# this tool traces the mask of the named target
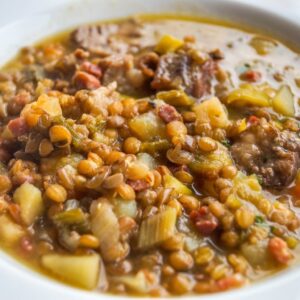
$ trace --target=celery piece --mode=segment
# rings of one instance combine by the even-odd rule
[[[271,105],[270,100],[268,95],[263,91],[262,91],[255,87],[250,85],[244,85],[246,86],[237,89],[231,92],[226,99],[226,103],[231,105],[240,106],[246,106],[244,105],[252,106],[267,107]]]
[[[208,123],[214,128],[225,128],[229,125],[228,114],[224,105],[220,102],[218,98],[214,97],[199,104],[197,104],[193,106],[193,110],[196,114],[196,122],[201,124],[204,123]]]
[[[53,216],[53,221],[58,225],[79,225],[83,224],[87,222],[87,217],[85,213],[79,208],[75,208],[73,209],[68,210],[61,212],[60,212]]]
[[[185,185],[177,179],[174,177],[170,175],[165,175],[164,178],[164,187],[166,188],[170,188],[174,189],[176,193],[181,194],[188,195],[192,195],[193,193],[191,189],[190,189]]]
[[[216,177],[221,169],[225,166],[230,165],[232,164],[232,160],[228,151],[223,145],[219,144],[218,143],[218,148],[214,151],[209,153],[197,155],[194,161],[189,164],[190,169],[194,172],[203,176],[207,178],[207,179]]]
[[[141,151],[149,153],[154,155],[161,151],[165,151],[169,149],[171,146],[170,142],[166,139],[159,139],[159,140],[148,142],[143,142],[141,146]]]
[[[76,255],[49,254],[48,254],[42,257],[41,262],[42,266],[53,273],[55,275],[66,281],[79,287],[91,290],[97,287],[100,270],[101,262],[101,257],[97,254],[76,256]]]
[[[157,44],[154,50],[160,54],[165,54],[170,52],[174,52],[178,49],[184,45],[184,42],[181,40],[174,37],[170,35],[163,35]]]
[[[285,85],[283,85],[278,91],[272,101],[273,108],[276,112],[288,117],[294,117],[295,115],[294,96],[289,86]]]
[[[174,106],[190,106],[194,104],[195,100],[187,95],[184,91],[180,90],[172,90],[168,91],[163,91],[156,94],[156,97],[159,99],[163,100],[167,103]]]
[[[140,227],[138,239],[138,248],[143,248],[141,249],[149,248],[158,244],[166,240],[175,234],[176,224],[176,209],[168,207],[159,213],[153,216],[149,217],[142,222]]]
[[[20,214],[22,219],[27,226],[32,225],[38,217],[42,216],[44,209],[44,204],[41,192],[38,188],[33,185],[29,183],[23,183],[20,187],[15,190],[13,197],[14,201],[20,205]]]
[[[13,222],[11,218],[9,216],[5,215],[0,215],[0,240],[6,245],[10,246],[18,242],[25,234],[25,232],[23,228],[19,225]]]
[[[110,249],[114,247],[119,243],[120,235],[120,230],[117,216],[115,214],[112,209],[111,205],[107,203],[98,203],[91,213],[91,229],[94,235],[99,239],[100,243],[100,248],[104,256],[103,258],[105,259],[105,254]]]

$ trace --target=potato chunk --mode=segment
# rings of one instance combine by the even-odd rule
[[[43,267],[47,269],[64,280],[70,283],[83,288],[91,290],[96,288],[98,281],[100,269],[100,257],[98,254],[77,256],[73,255],[47,254],[43,256],[41,262]]]
[[[294,117],[295,115],[294,96],[291,90],[288,86],[284,85],[279,90],[273,99],[273,109],[277,112],[285,116],[290,117]]]
[[[44,205],[42,197],[41,192],[38,188],[33,185],[29,183],[23,183],[15,192],[13,196],[14,201],[20,205],[21,217],[25,224],[29,226],[33,224],[37,218],[41,216],[44,210]]]
[[[162,138],[166,136],[165,130],[165,126],[161,120],[152,112],[150,112],[137,116],[134,118],[129,122],[129,126],[132,131],[137,137],[143,141],[151,140],[152,139],[157,137],[161,137]]]
[[[13,222],[9,216],[5,215],[1,215],[0,218],[0,239],[4,244],[9,246],[14,244],[18,242],[25,234],[25,232],[21,226]]]
[[[224,105],[219,101],[219,99],[214,97],[199,104],[193,106],[193,110],[196,114],[197,118],[197,123],[208,123],[214,128],[226,128],[229,124],[228,115]]]

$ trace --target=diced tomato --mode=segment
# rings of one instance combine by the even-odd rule
[[[293,257],[292,253],[290,251],[286,242],[282,239],[278,237],[274,237],[270,239],[268,244],[268,248],[271,254],[276,261],[282,264],[287,264]]]
[[[241,74],[240,78],[245,81],[252,82],[259,82],[257,81],[261,80],[262,76],[260,72],[252,70],[249,70],[247,71],[242,74]]]
[[[101,77],[102,73],[101,69],[96,65],[89,62],[90,61],[85,61],[80,67],[81,70],[95,76],[95,77],[99,78]]]
[[[248,122],[252,125],[257,124],[259,122],[259,118],[254,115],[252,115],[248,118]]]
[[[245,284],[245,280],[241,275],[235,274],[235,275],[221,279],[216,282],[217,288],[219,291],[223,291],[238,287],[243,286],[241,285]]]

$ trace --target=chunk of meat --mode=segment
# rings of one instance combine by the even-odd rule
[[[104,70],[103,79],[102,81],[105,86],[113,82],[116,82],[118,87],[118,91],[125,94],[132,95],[136,94],[144,85],[144,76],[141,70],[134,67],[134,61],[132,55],[113,55],[104,59],[99,63]]]
[[[82,63],[80,67],[82,71],[86,72],[98,78],[100,78],[102,74],[102,72],[100,68],[96,65],[89,62],[90,61],[84,61],[86,62]]]
[[[81,26],[74,31],[71,36],[72,41],[74,42],[76,46],[85,49],[103,56],[109,55],[113,53],[125,53],[128,47],[125,43],[112,38],[119,30],[119,26],[116,24],[101,24],[99,25],[87,25]]]
[[[22,135],[28,132],[28,126],[24,118],[23,117],[19,117],[10,121],[9,122],[7,126],[8,128],[12,133],[15,137],[21,136]]]
[[[258,174],[262,179],[263,185],[269,187],[285,187],[292,183],[296,175],[299,163],[300,139],[296,133],[285,130],[281,131],[271,123],[262,118],[260,121],[252,122],[247,130],[238,135],[231,147],[231,153],[233,158],[240,169],[250,174]]]
[[[191,211],[190,218],[199,232],[203,235],[206,236],[210,235],[217,227],[218,225],[218,219],[210,212],[208,207],[207,206],[203,206],[198,210]]]
[[[138,192],[146,189],[150,187],[149,181],[148,183],[147,181],[143,179],[138,179],[140,180],[127,180],[127,184],[131,186],[134,190]]]
[[[117,25],[113,24],[103,24],[99,25],[84,25],[79,27],[72,33],[71,37],[74,42],[79,46],[85,49],[95,49],[104,45],[107,44],[108,40],[110,36],[111,35],[116,33],[118,29]]]
[[[182,120],[181,116],[173,106],[167,104],[165,105],[161,105],[158,109],[158,114],[161,119],[166,123],[168,123],[172,121],[177,120],[181,121]]]
[[[210,91],[211,81],[216,69],[216,63],[211,58],[202,64],[200,64],[193,60],[189,55],[185,54],[170,53],[165,55],[161,56],[155,74],[154,78],[151,84],[152,88],[159,90],[184,89],[186,93],[195,97],[200,98]]]

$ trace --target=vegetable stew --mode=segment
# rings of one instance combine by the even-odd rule
[[[168,296],[219,292],[246,285],[296,263],[298,259],[300,190],[300,138],[299,134],[300,60],[298,54],[277,40],[267,36],[217,24],[178,18],[142,16],[124,20],[81,26],[70,32],[46,40],[35,46],[24,48],[16,58],[2,69],[0,78],[0,246],[38,271],[79,288],[124,295]]]

